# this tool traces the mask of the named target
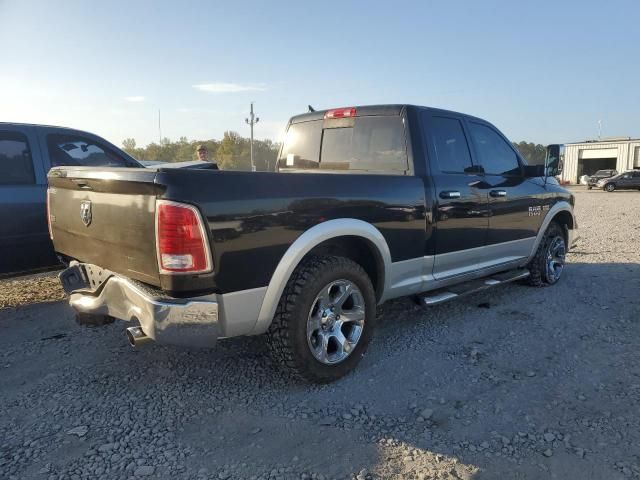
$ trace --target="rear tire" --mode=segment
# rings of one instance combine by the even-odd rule
[[[334,256],[308,257],[295,269],[282,295],[273,321],[267,333],[267,342],[273,358],[288,373],[314,383],[327,383],[337,380],[355,368],[364,354],[372,336],[376,322],[376,299],[371,281],[362,267],[348,258]]]
[[[116,319],[114,317],[106,315],[98,315],[79,312],[76,312],[75,318],[76,322],[80,325],[92,327],[98,326],[102,326],[113,323]]]
[[[531,274],[526,281],[529,285],[537,287],[552,285],[558,282],[561,277],[564,267],[566,251],[566,241],[563,229],[557,222],[553,221],[548,227],[534,257],[527,266]]]

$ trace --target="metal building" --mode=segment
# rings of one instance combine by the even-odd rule
[[[633,169],[640,169],[640,139],[632,139],[628,137],[620,138],[607,138],[600,141],[588,141],[580,143],[571,143],[565,144],[564,161],[564,167],[561,179],[576,184],[582,175],[591,175],[600,169],[614,169],[621,172]]]

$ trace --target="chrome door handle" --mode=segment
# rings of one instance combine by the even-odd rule
[[[461,193],[458,191],[441,191],[439,194],[440,198],[447,199],[461,198]]]
[[[507,192],[504,190],[491,190],[490,192],[490,196],[495,197],[505,197],[507,196]]]

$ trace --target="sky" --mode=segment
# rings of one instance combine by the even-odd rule
[[[241,1],[59,1],[0,0],[0,43],[3,47],[0,74],[0,121],[55,124],[91,131],[120,146],[125,138],[133,137],[140,147],[158,140],[158,113],[160,109],[163,138],[220,139],[226,129],[248,136],[250,128],[244,123],[252,100],[260,121],[255,127],[255,138],[279,140],[289,117],[306,111],[309,104],[317,109],[384,103],[410,103],[460,111],[487,119],[513,140],[549,144],[597,138],[600,120],[603,136],[640,136],[640,2],[634,1],[446,1]]]

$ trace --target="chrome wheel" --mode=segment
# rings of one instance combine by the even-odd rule
[[[346,359],[356,347],[363,331],[365,319],[365,302],[362,293],[354,283],[348,280],[342,279],[332,282],[321,289],[312,304],[307,323],[307,341],[313,355],[317,360],[324,364],[336,364]]]
[[[555,237],[552,241],[547,251],[546,274],[548,283],[552,284],[558,281],[562,273],[564,266],[566,253],[565,240],[561,237]]]
[[[615,189],[615,185],[611,183],[608,183],[605,188],[607,192],[613,192]]]

